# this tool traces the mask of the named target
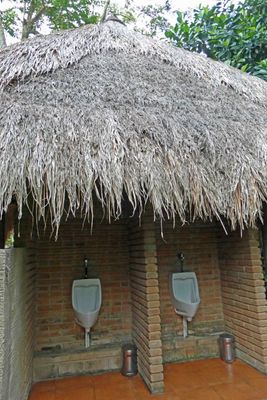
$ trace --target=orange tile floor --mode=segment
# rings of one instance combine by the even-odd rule
[[[267,400],[267,377],[259,372],[238,360],[234,364],[228,365],[218,359],[211,359],[177,364],[170,364],[165,366],[165,393],[161,395],[150,395],[140,377],[126,378],[119,373],[110,373],[94,376],[85,376],[66,378],[58,380],[54,380],[38,383],[33,386],[29,400],[144,400],[148,399],[167,400]]]

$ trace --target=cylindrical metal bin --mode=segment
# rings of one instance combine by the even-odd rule
[[[129,377],[137,374],[137,347],[130,343],[129,344],[125,344],[122,348],[122,367],[121,371],[122,375]]]
[[[235,339],[233,335],[226,333],[219,335],[219,341],[220,357],[222,360],[228,363],[232,363],[235,359]]]

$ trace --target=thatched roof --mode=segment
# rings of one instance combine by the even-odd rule
[[[70,210],[74,213],[81,206],[86,214],[92,213],[92,197],[94,192],[110,215],[120,216],[122,197],[128,197],[134,208],[141,206],[149,199],[157,216],[177,217],[184,221],[189,217],[212,218],[226,217],[234,228],[237,222],[242,226],[254,223],[261,211],[262,200],[267,198],[267,84],[228,66],[141,35],[116,22],[109,21],[97,26],[86,26],[82,28],[34,38],[7,48],[0,52],[0,175],[0,213],[5,210],[15,193],[20,211],[31,192],[39,216],[44,215],[44,209],[49,206],[55,227],[59,225],[63,212],[65,195],[69,197]]]

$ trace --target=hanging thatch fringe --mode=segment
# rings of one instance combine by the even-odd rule
[[[238,222],[242,226],[253,224],[260,214],[262,201],[267,198],[267,87],[266,83],[225,65],[165,44],[131,31],[121,24],[111,21],[98,25],[32,39],[0,51],[0,216],[7,207],[15,193],[20,212],[30,193],[33,198],[38,219],[45,216],[45,210],[49,207],[53,226],[58,228],[64,211],[65,195],[69,200],[69,212],[75,215],[76,211],[82,208],[86,216],[93,215],[93,192],[111,216],[120,217],[122,196],[127,196],[134,209],[142,207],[148,199],[152,204],[155,214],[162,217],[186,219],[189,211],[192,218],[226,217],[234,228]]]

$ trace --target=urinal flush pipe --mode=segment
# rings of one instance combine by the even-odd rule
[[[90,329],[85,328],[85,348],[86,348],[90,347],[91,343],[91,334]]]
[[[181,273],[182,272],[184,272],[184,262],[185,256],[184,258],[184,253],[180,252],[178,252],[177,255],[177,257],[180,262]]]
[[[88,260],[85,256],[84,261],[84,278],[88,278]]]
[[[183,320],[183,337],[186,338],[188,337],[188,321],[186,317],[184,315]]]

